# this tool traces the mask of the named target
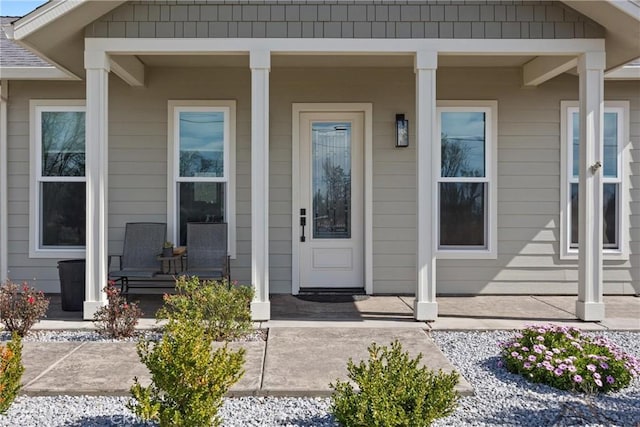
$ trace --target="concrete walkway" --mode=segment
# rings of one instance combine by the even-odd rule
[[[233,348],[243,347],[246,351],[245,375],[230,391],[232,396],[255,395],[288,396],[327,396],[331,394],[329,384],[339,378],[343,380],[347,378],[346,361],[351,357],[357,362],[368,357],[367,348],[373,341],[385,346],[397,338],[413,356],[422,352],[424,365],[449,372],[454,369],[424,330],[413,328],[409,329],[373,328],[276,328],[270,330],[267,341],[236,343],[229,344]],[[23,358],[25,367],[22,392],[29,395],[128,395],[134,376],[146,385],[150,382],[150,376],[145,366],[139,362],[134,343],[85,342],[81,343],[44,343],[24,342]],[[458,386],[458,391],[464,395],[473,394],[473,388],[463,377]]]
[[[340,302],[321,302],[285,295],[272,297],[272,321],[255,323],[256,327],[269,329],[267,341],[230,344],[246,349],[245,376],[231,390],[232,395],[324,396],[331,394],[329,384],[338,378],[345,379],[347,359],[352,358],[357,361],[367,358],[367,348],[372,341],[385,346],[397,338],[412,355],[423,353],[425,365],[435,369],[454,370],[429,335],[429,330],[472,330],[517,329],[532,323],[552,323],[576,326],[588,330],[640,330],[640,298],[632,296],[605,296],[607,318],[601,322],[582,322],[575,317],[575,296],[504,296],[438,297],[440,316],[436,322],[417,322],[413,320],[412,297],[385,296],[356,298]],[[139,362],[134,343],[43,343],[25,342],[23,359],[25,364],[23,393],[34,395],[70,394],[127,395],[134,376],[146,384],[151,380],[145,367]],[[80,313],[62,312],[54,298],[47,319],[36,325],[35,329],[93,329],[93,323],[80,320]],[[150,328],[156,326],[153,314],[160,304],[160,296],[147,296],[140,297],[147,318],[141,320],[140,328]],[[470,394],[474,389],[462,378],[458,388],[462,394]]]

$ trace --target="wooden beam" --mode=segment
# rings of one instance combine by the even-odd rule
[[[110,61],[111,71],[113,72],[121,78],[128,84],[131,86],[135,86],[140,87],[145,85],[145,65],[139,59],[134,56],[111,56]]]
[[[537,86],[577,66],[577,57],[571,56],[547,56],[543,57],[538,57],[530,61],[523,66],[523,82],[524,86]]]

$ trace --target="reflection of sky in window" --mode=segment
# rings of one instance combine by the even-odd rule
[[[179,129],[180,139],[180,176],[223,176],[224,140],[224,112],[180,112],[180,123]]]
[[[224,114],[221,112],[180,112],[180,149],[183,151],[191,150],[196,151],[223,151],[224,145]]]
[[[479,112],[443,112],[441,115],[441,131],[442,135],[447,137],[450,143],[459,147],[465,154],[465,172],[461,176],[485,176],[485,113]]]
[[[617,121],[618,117],[617,113],[605,112],[604,116],[603,133],[604,137],[603,158],[603,172],[605,177],[617,177],[617,171],[618,134]],[[573,112],[573,176],[578,178],[579,166],[579,113]]]
[[[85,112],[66,112],[44,111],[41,116],[42,148],[42,176],[82,176],[85,172]]]
[[[327,164],[333,168],[341,168],[344,173],[349,175],[351,171],[351,151],[350,147],[351,135],[351,123],[323,122],[315,122],[312,124],[313,168],[313,189],[314,195],[318,190],[322,193],[326,192],[327,188],[327,179],[323,165]]]

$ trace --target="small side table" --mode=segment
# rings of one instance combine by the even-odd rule
[[[184,271],[184,256],[186,252],[186,246],[175,247],[172,256],[166,256],[166,257],[161,254],[157,256],[157,260],[161,262],[161,272],[164,274],[171,274],[171,264],[173,264],[173,274],[176,274],[180,271]],[[180,263],[180,270],[178,270],[178,260]],[[167,268],[165,271],[165,262]]]

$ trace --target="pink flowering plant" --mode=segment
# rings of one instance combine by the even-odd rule
[[[521,375],[532,382],[543,383],[564,390],[588,393],[603,393],[619,390],[627,386],[640,372],[640,359],[626,353],[602,337],[593,338],[583,335],[579,329],[571,327],[551,325],[534,325],[516,333],[513,339],[501,344],[502,348],[501,354],[504,365],[510,371]]]
[[[8,331],[15,332],[21,337],[24,337],[35,323],[39,322],[45,315],[49,305],[49,300],[45,297],[44,293],[31,287],[25,281],[21,286],[7,279],[0,287],[0,319]]]
[[[100,308],[94,315],[94,321],[97,331],[102,334],[114,338],[120,338],[131,337],[135,332],[135,327],[143,313],[136,303],[130,303],[122,296],[120,290],[113,281],[109,281],[106,287],[103,289],[107,297],[107,305]]]

